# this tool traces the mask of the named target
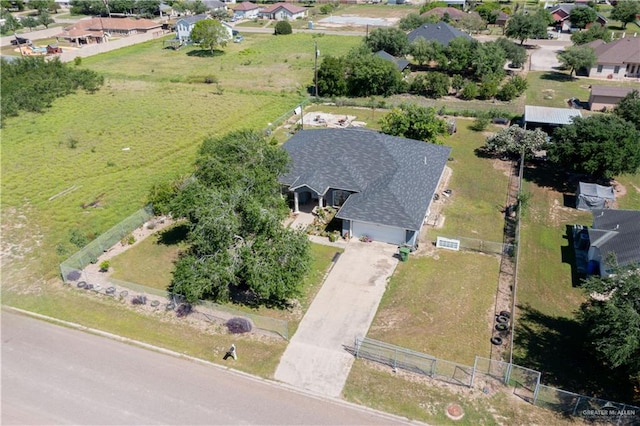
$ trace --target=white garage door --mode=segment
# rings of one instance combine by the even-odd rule
[[[369,236],[373,241],[377,241],[400,245],[405,243],[405,230],[403,229],[368,223],[354,222],[353,225],[353,237],[358,238],[362,237],[364,235]]]

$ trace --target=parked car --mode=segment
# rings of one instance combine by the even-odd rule
[[[30,45],[31,43],[31,41],[29,39],[20,37],[16,37],[10,41],[12,45],[16,45],[21,44],[19,45],[25,44]]]
[[[241,35],[239,35],[234,38],[234,43],[239,43],[243,41],[244,39],[245,38]]]

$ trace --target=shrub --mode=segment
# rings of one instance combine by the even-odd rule
[[[488,75],[483,77],[479,88],[479,97],[486,100],[495,97],[498,92],[499,86],[499,79],[492,75]]]
[[[109,270],[110,266],[110,262],[109,260],[105,260],[101,262],[99,266],[101,272],[106,272]]]
[[[69,241],[73,244],[79,248],[82,248],[87,245],[90,241],[90,240],[86,235],[82,234],[79,230],[74,228],[70,232],[70,236]]]
[[[483,116],[478,116],[474,121],[474,122],[470,128],[475,131],[484,131],[487,127],[490,121],[489,117]]]
[[[498,92],[496,97],[502,101],[510,101],[518,96],[518,92],[515,84],[511,82],[507,82]]]
[[[522,94],[528,87],[528,81],[524,77],[517,75],[516,75],[511,78],[511,83],[513,83],[518,93],[518,96]]]
[[[464,86],[460,95],[461,98],[465,100],[471,100],[475,98],[478,94],[478,88],[476,84],[472,82],[467,82]]]
[[[74,58],[74,64],[77,66],[81,65],[82,61],[82,57],[77,56],[77,57]]]
[[[274,34],[277,35],[287,35],[292,33],[292,29],[291,24],[287,21],[280,21],[275,25]]]
[[[240,317],[234,317],[227,321],[226,325],[230,333],[237,334],[249,332],[252,330],[252,324],[248,319]]]

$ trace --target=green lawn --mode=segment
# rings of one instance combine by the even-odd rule
[[[493,303],[498,280],[499,266],[498,257],[468,252],[455,252],[440,249],[435,257],[410,257],[408,262],[400,264],[390,281],[368,335],[372,338],[466,365],[472,365],[476,355],[489,357],[493,318]]]
[[[526,103],[529,105],[535,105],[553,107],[567,107],[567,100],[573,96],[583,102],[587,102],[590,98],[590,85],[620,86],[632,86],[638,83],[607,80],[591,79],[582,77],[576,78],[570,78],[568,72],[553,72],[537,71],[527,73],[527,79],[529,86],[526,92]]]

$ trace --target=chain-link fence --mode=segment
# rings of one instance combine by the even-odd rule
[[[106,250],[112,247],[126,236],[142,225],[153,217],[153,213],[151,205],[139,210],[102,234],[83,248],[60,264],[60,268],[62,277],[65,282],[70,280],[75,281],[73,278],[78,276],[84,267],[91,263],[95,263],[100,255]]]
[[[594,423],[599,422],[603,422],[626,426],[636,425],[640,424],[640,407],[623,404],[585,396],[540,384],[534,403],[535,405],[572,416],[577,416]]]
[[[455,240],[459,241],[459,249],[475,251],[492,254],[496,254],[501,255],[505,254],[511,256],[514,252],[514,246],[511,244],[506,244],[499,242],[489,241],[465,237],[454,236],[454,237],[441,235],[441,237],[451,240]]]
[[[443,360],[438,359],[432,356],[372,339],[356,337],[355,344],[354,353],[357,358],[361,358],[377,362],[391,367],[394,369],[399,369],[435,378],[439,380],[471,387],[473,367],[466,366]]]
[[[640,407],[633,406],[581,395],[546,386],[540,383],[541,373],[535,370],[501,361],[476,356],[473,367],[444,360],[405,348],[378,341],[373,339],[356,337],[353,352],[356,357],[376,362],[396,369],[400,369],[426,376],[439,380],[468,387],[486,386],[488,378],[490,382],[510,388],[511,392],[529,403],[568,415],[581,417],[587,420],[611,423],[627,426],[640,424]]]

